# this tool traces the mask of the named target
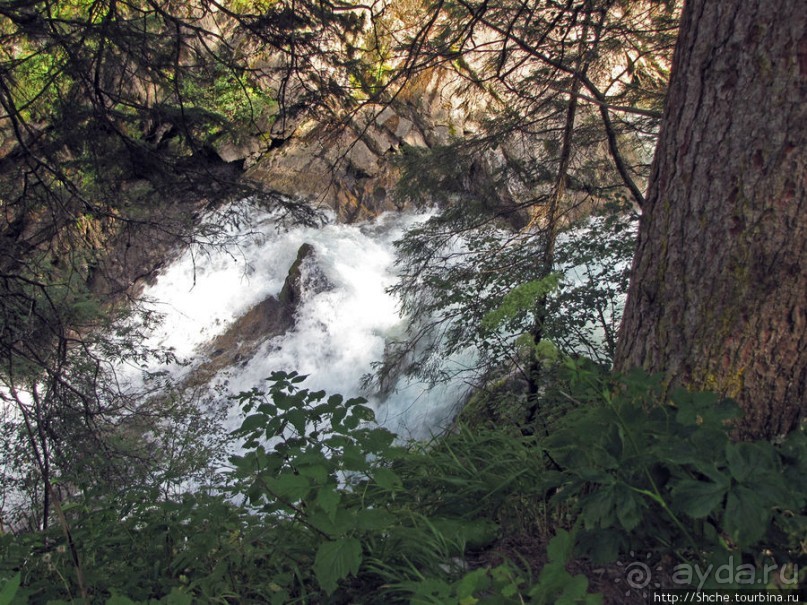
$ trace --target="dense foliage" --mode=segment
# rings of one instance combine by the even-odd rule
[[[567,571],[566,563],[583,555],[605,564],[633,550],[667,563],[655,580],[669,582],[672,564],[676,586],[796,588],[803,579],[805,558],[807,436],[800,430],[779,443],[732,443],[725,420],[737,416],[736,405],[709,394],[678,391],[665,398],[657,378],[643,375],[610,376],[589,365],[566,361],[555,395],[573,400],[573,408],[554,424],[550,438],[524,437],[508,428],[473,432],[462,426],[431,444],[400,444],[390,432],[376,426],[365,402],[301,388],[302,375],[276,373],[265,392],[255,389],[237,396],[246,416],[234,436],[242,445],[217,483],[171,498],[133,494],[85,494],[64,504],[90,600],[114,604],[138,602],[397,603],[599,603],[596,590],[614,590]],[[47,533],[0,537],[5,596],[16,592],[16,602],[67,602],[78,597],[75,563],[64,536],[55,528]],[[734,560],[747,571],[727,584],[718,576],[683,578],[688,565],[722,565]],[[763,579],[761,571],[773,563],[777,573]],[[749,579],[748,568],[760,572]]]
[[[277,3],[175,3],[162,0],[4,2],[0,8],[0,340],[0,424],[4,438],[0,457],[1,525],[45,529],[54,518],[52,507],[74,487],[94,482],[111,490],[160,484],[159,475],[177,477],[181,466],[192,475],[205,455],[194,456],[184,447],[217,423],[201,415],[193,394],[164,390],[164,380],[148,381],[144,389],[127,388],[115,369],[122,362],[139,365],[149,358],[170,361],[173,352],[145,345],[145,335],[159,318],[130,300],[139,286],[179,245],[227,245],[227,220],[201,222],[204,211],[233,196],[263,193],[237,180],[241,167],[224,162],[216,153],[249,137],[271,146],[269,128],[295,110],[295,103],[320,106],[330,86],[305,66],[331,28],[319,28],[316,34],[300,33],[320,18],[318,8],[297,3],[293,20],[287,8]],[[261,198],[304,218],[312,212],[301,205],[265,195]],[[334,16],[330,24],[342,33],[350,31],[351,23]],[[295,73],[300,85],[290,97],[284,93]],[[255,62],[275,53],[277,62],[257,68]],[[285,60],[298,51],[307,59]],[[176,438],[188,427],[189,440]]]

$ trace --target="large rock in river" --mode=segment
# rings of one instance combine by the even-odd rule
[[[330,290],[333,286],[317,263],[315,248],[306,242],[299,248],[297,256],[290,268],[281,291],[277,297],[270,295],[250,309],[205,347],[208,360],[193,372],[189,380],[190,384],[200,384],[208,381],[219,371],[229,366],[249,360],[255,353],[260,345],[271,338],[284,334],[294,328],[296,312],[304,299],[324,291]]]

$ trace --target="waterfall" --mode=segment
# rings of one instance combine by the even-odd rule
[[[402,377],[386,397],[361,392],[362,377],[372,371],[372,363],[382,359],[387,340],[403,334],[406,326],[399,314],[396,300],[386,291],[395,281],[393,243],[410,227],[430,217],[429,213],[386,213],[370,222],[347,225],[328,221],[322,226],[295,226],[280,230],[272,213],[252,207],[244,214],[249,220],[231,228],[240,237],[237,247],[186,250],[159,274],[155,283],[143,291],[148,304],[165,317],[160,327],[150,335],[148,345],[171,349],[182,363],[161,368],[156,366],[132,368],[124,372],[135,383],[138,372],[165,369],[179,382],[206,361],[205,346],[228,329],[241,316],[270,295],[277,296],[302,243],[313,245],[317,267],[330,287],[305,293],[295,311],[295,326],[289,331],[260,344],[252,355],[217,371],[208,387],[233,393],[261,386],[273,371],[296,371],[309,376],[303,387],[351,396],[366,396],[380,423],[405,438],[426,438],[449,425],[457,404],[467,391],[464,384],[448,384],[429,389],[426,384]],[[238,421],[238,410],[232,410],[230,422],[234,427]],[[446,364],[462,364],[464,359],[452,359]]]

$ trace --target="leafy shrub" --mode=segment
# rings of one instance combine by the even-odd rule
[[[233,458],[228,485],[213,496],[198,492],[167,501],[132,493],[129,498],[94,496],[63,503],[91,601],[111,604],[196,602],[484,604],[597,604],[603,597],[591,593],[587,577],[570,573],[567,566],[577,556],[607,562],[630,550],[655,550],[685,561],[707,561],[714,565],[734,556],[759,567],[773,559],[780,565],[804,569],[804,552],[807,438],[799,431],[776,443],[731,441],[729,423],[739,412],[733,403],[708,393],[667,392],[659,378],[637,373],[613,377],[591,364],[567,361],[565,377],[544,397],[563,396],[575,406],[549,426],[550,437],[514,435],[510,429],[470,431],[462,426],[430,444],[397,444],[392,433],[375,425],[367,402],[305,389],[297,373],[274,373],[265,392],[255,389],[237,396],[247,416],[234,435],[243,447]],[[69,545],[57,530],[0,538],[0,602],[64,603],[79,596]],[[539,561],[501,547],[527,535],[547,553]]]
[[[721,561],[733,553],[740,560],[752,561],[760,568],[766,563],[803,566],[807,559],[802,541],[807,527],[807,435],[798,430],[776,444],[765,441],[735,443],[730,437],[731,423],[741,413],[737,405],[714,394],[676,389],[668,393],[660,377],[637,372],[614,377],[574,367],[576,379],[585,399],[599,385],[600,395],[565,415],[543,444],[563,470],[555,473],[555,500],[574,501],[578,507],[581,528],[577,536],[578,552],[601,562],[614,561],[620,552],[651,549],[676,554],[680,559]]]

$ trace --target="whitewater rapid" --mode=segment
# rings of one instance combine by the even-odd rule
[[[373,371],[373,363],[382,361],[388,340],[402,336],[406,326],[399,314],[397,302],[386,290],[396,282],[393,244],[410,227],[429,218],[429,213],[386,213],[369,222],[347,225],[329,220],[320,226],[301,226],[279,229],[273,213],[249,207],[242,215],[248,218],[230,229],[229,235],[238,236],[239,243],[236,247],[199,249],[189,248],[159,274],[155,283],[142,293],[150,306],[164,317],[161,325],[149,337],[147,345],[172,350],[180,363],[132,368],[129,374],[166,370],[179,382],[204,361],[204,345],[225,331],[235,320],[270,295],[277,296],[302,243],[314,246],[316,263],[333,288],[304,296],[296,311],[295,327],[289,332],[265,342],[250,359],[221,370],[212,380],[209,388],[231,394],[265,385],[265,379],[274,371],[295,371],[309,376],[303,387],[349,396],[365,396],[375,411],[378,422],[403,438],[425,439],[446,429],[468,389],[463,383],[450,383],[430,388],[424,383],[402,377],[386,397],[362,390],[362,378]],[[472,360],[459,358],[444,361],[448,365],[461,365]],[[228,424],[238,424],[238,410],[232,410]]]

